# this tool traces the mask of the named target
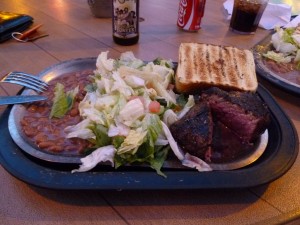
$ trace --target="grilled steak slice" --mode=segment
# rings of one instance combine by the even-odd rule
[[[230,162],[240,157],[249,153],[253,148],[253,144],[248,142],[245,142],[237,135],[234,132],[219,121],[214,121],[213,138],[212,145],[212,149],[210,158],[210,162],[215,163],[221,163]]]
[[[213,87],[205,91],[201,96],[202,101],[207,101],[212,111],[213,117],[223,123],[227,127],[232,130],[235,134],[242,138],[244,142],[253,142],[264,132],[270,121],[270,115],[267,107],[262,101],[257,94],[248,92],[241,92],[235,91],[227,92],[222,90],[218,88]]]
[[[171,125],[170,129],[174,138],[183,151],[187,152],[204,160],[209,163],[221,163],[230,162],[246,154],[250,153],[253,149],[254,144],[257,139],[266,129],[270,122],[270,114],[268,108],[262,101],[257,94],[248,92],[241,92],[235,91],[227,92],[215,87],[206,90],[202,93],[199,101],[182,119]]]
[[[193,155],[208,161],[210,160],[209,157],[212,139],[212,135],[213,125],[211,111],[209,105],[205,102],[199,102],[201,103],[196,103],[194,107],[180,120],[176,122],[170,126],[170,130],[174,138],[177,142],[184,152],[188,152]]]

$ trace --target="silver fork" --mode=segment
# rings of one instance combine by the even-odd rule
[[[48,90],[47,89],[49,85],[45,82],[41,80],[37,77],[32,75],[21,72],[14,71],[9,73],[4,77],[2,78],[0,82],[3,82],[17,84],[34,90],[40,93],[46,90]]]

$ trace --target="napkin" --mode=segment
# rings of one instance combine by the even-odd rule
[[[292,7],[290,5],[284,4],[278,4],[268,3],[268,4],[263,14],[259,24],[259,27],[269,30],[279,26],[279,27],[287,25],[290,21],[292,13],[291,11]],[[226,0],[223,4],[224,7],[229,15],[228,20],[229,18],[230,20],[233,9],[234,0]]]
[[[298,16],[294,18],[294,19],[284,26],[284,27],[288,28],[289,27],[296,27],[299,23],[300,25],[300,15],[298,15]]]

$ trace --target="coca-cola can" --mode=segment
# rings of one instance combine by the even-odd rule
[[[201,28],[200,27],[201,20],[204,14],[204,12],[206,0],[180,0],[179,7],[177,25],[180,28],[187,31],[197,31]]]

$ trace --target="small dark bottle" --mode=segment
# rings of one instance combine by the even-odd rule
[[[113,39],[115,43],[126,46],[135,44],[138,42],[139,38],[139,0],[113,0],[112,3],[113,4],[112,21]]]

